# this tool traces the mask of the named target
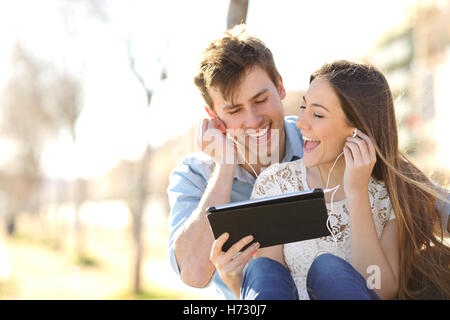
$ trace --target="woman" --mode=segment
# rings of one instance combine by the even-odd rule
[[[367,65],[345,61],[337,61],[319,68],[310,78],[310,87],[303,98],[297,122],[305,141],[303,159],[294,162],[272,165],[259,176],[253,189],[252,198],[257,198],[308,189],[340,186],[334,194],[326,193],[326,199],[332,236],[266,248],[255,251],[256,247],[251,247],[237,256],[240,249],[251,241],[251,237],[244,238],[225,253],[220,249],[228,237],[225,233],[214,242],[211,253],[211,259],[225,282],[236,295],[245,298],[254,297],[258,294],[265,298],[275,297],[281,291],[287,297],[296,298],[296,292],[291,288],[293,279],[300,299],[317,298],[311,288],[307,289],[307,276],[309,284],[317,288],[324,285],[323,281],[317,284],[317,272],[322,276],[330,270],[322,267],[331,263],[351,280],[345,283],[360,284],[351,287],[357,297],[366,297],[370,299],[417,298],[432,286],[446,299],[450,299],[450,248],[443,242],[444,230],[435,198],[445,201],[440,190],[398,150],[398,137],[392,95],[385,77],[376,69]],[[270,286],[264,286],[265,269],[285,280],[277,286],[273,296],[265,295],[265,288],[270,292]],[[265,259],[255,259],[246,270],[243,283],[243,270],[251,254],[256,252],[255,257],[265,257]],[[366,281],[372,281],[372,287],[360,286]],[[308,271],[314,271],[314,276],[308,275]],[[286,266],[293,277],[288,276]],[[328,277],[330,281],[337,278]],[[333,254],[320,256],[324,253]]]

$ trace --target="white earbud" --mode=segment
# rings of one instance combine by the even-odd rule
[[[353,132],[352,138],[353,136],[353,138],[356,137],[358,130],[356,127]]]

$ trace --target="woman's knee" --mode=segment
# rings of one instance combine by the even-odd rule
[[[360,300],[371,299],[377,299],[377,294],[367,288],[366,281],[350,264],[340,257],[329,254],[324,254],[315,259],[308,272],[307,279],[307,290],[311,299],[356,299]]]
[[[297,289],[290,273],[282,264],[274,260],[267,258],[257,258],[252,261],[244,271],[243,281],[241,289],[241,299],[271,299],[298,299]]]
[[[346,265],[347,263],[345,260],[335,255],[328,253],[324,253],[326,254],[322,254],[316,258],[313,262],[310,267],[309,272],[314,273],[319,273],[325,275],[330,273],[328,272],[338,269],[340,269]]]
[[[307,276],[307,286],[310,287],[319,281],[326,282],[335,276],[336,271],[346,268],[347,262],[341,258],[332,254],[326,253],[319,256],[314,260],[309,269]]]
[[[272,259],[264,257],[252,259],[249,264],[244,271],[243,284],[254,282],[256,279],[260,279],[262,278],[269,282],[274,281],[279,281],[281,279],[291,278],[289,271],[280,263]]]

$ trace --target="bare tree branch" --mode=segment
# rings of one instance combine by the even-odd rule
[[[143,89],[145,90],[147,99],[147,107],[150,107],[153,91],[147,87],[145,80],[137,70],[135,64],[135,58],[132,52],[131,45],[131,41],[126,39],[125,44],[125,45],[127,49],[129,64],[131,70],[136,77],[138,81],[139,81]]]

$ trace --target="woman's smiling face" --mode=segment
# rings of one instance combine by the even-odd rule
[[[303,160],[306,167],[313,167],[322,164],[329,163],[333,163],[342,151],[345,143],[346,137],[351,136],[354,129],[348,122],[341,106],[339,99],[328,80],[323,78],[317,78],[312,81],[308,90],[303,98],[297,121],[297,125],[301,132],[303,137],[304,143],[303,149],[304,153]]]

